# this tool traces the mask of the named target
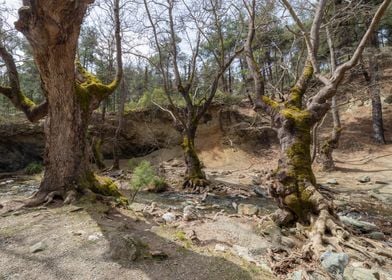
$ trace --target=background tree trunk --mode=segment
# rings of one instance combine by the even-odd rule
[[[119,139],[121,132],[123,128],[124,116],[124,111],[126,96],[127,90],[124,79],[122,79],[120,87],[120,100],[118,114],[118,125],[114,136],[113,147],[113,166],[112,168],[116,170],[120,169],[120,162],[119,164],[120,158],[120,154]]]
[[[337,106],[336,97],[334,96],[331,103],[332,109],[331,109],[333,121],[333,127],[332,132],[330,138],[325,141],[322,146],[320,152],[320,159],[322,166],[323,171],[330,171],[335,169],[335,166],[333,158],[333,151],[338,148],[342,127],[341,129],[341,125],[339,111]]]
[[[202,164],[198,157],[197,152],[196,154],[195,144],[196,128],[190,128],[185,130],[182,147],[183,148],[186,167],[185,178],[183,186],[192,188],[194,190],[198,188],[206,186],[208,183],[206,179],[205,174],[202,170]]]
[[[369,83],[369,92],[372,104],[372,115],[373,137],[374,141],[379,144],[386,144],[384,133],[383,117],[382,110],[382,105],[380,97],[380,84],[379,86],[380,79],[380,75],[379,62],[375,52],[375,50],[371,50],[369,57],[369,74],[370,78]]]

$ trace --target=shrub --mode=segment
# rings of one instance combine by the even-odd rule
[[[136,195],[143,189],[147,187],[151,187],[152,186],[155,192],[161,192],[167,189],[167,185],[165,179],[156,175],[155,171],[149,162],[143,159],[134,169],[132,178],[130,184],[131,193],[130,202],[131,204],[135,199]]]
[[[37,162],[33,162],[29,164],[28,165],[25,170],[25,173],[29,175],[32,175],[40,173],[43,171],[43,165],[41,163]]]
[[[132,158],[128,160],[127,164],[130,171],[133,171],[138,165],[138,160],[134,158]]]

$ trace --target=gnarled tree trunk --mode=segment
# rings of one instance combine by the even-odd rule
[[[205,187],[208,183],[205,174],[202,169],[202,163],[199,158],[196,152],[195,145],[196,127],[192,127],[185,130],[183,137],[183,141],[182,146],[184,153],[185,162],[186,166],[185,179],[183,184],[183,188],[188,187],[195,191],[199,191],[201,187]]]
[[[73,189],[76,182],[89,171],[85,151],[86,146],[87,116],[82,110],[75,92],[75,68],[74,63],[75,59],[77,42],[82,21],[88,5],[92,0],[79,1],[77,6],[74,2],[64,1],[60,2],[46,1],[24,1],[25,6],[19,10],[19,19],[16,23],[16,28],[25,35],[32,47],[34,58],[41,77],[44,89],[47,94],[48,105],[48,115],[45,125],[45,135],[46,139],[44,160],[45,164],[45,173],[37,198],[41,199],[52,193],[63,195]]]
[[[100,102],[117,87],[122,73],[117,73],[116,78],[110,85],[105,85],[78,65],[75,72],[75,62],[76,50],[81,24],[87,8],[94,0],[66,1],[32,0],[23,2],[24,6],[19,11],[19,19],[15,24],[16,28],[25,35],[31,45],[35,61],[39,71],[48,104],[48,113],[45,125],[45,152],[44,156],[45,168],[44,177],[36,196],[28,205],[33,205],[52,200],[55,195],[62,196],[66,202],[74,198],[77,192],[89,188],[94,191],[107,195],[120,196],[117,190],[110,181],[99,182],[90,170],[87,149],[87,128],[92,111],[98,107]],[[108,188],[103,189],[105,184]]]

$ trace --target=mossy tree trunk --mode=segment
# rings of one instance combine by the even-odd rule
[[[281,149],[281,155],[278,163],[278,167],[274,175],[276,180],[270,187],[270,192],[277,200],[280,207],[292,213],[296,221],[309,224],[313,215],[317,215],[321,208],[329,209],[329,205],[318,192],[316,186],[316,180],[312,170],[312,164],[310,148],[311,146],[311,128],[313,124],[310,113],[304,110],[289,106],[289,108],[281,109],[277,119],[280,125],[278,133]]]
[[[80,106],[75,90],[75,58],[77,42],[82,21],[88,5],[93,1],[80,1],[79,5],[66,1],[61,3],[55,3],[51,1],[24,1],[29,4],[19,10],[19,19],[16,23],[16,28],[25,35],[32,47],[34,58],[42,80],[44,90],[47,94],[48,105],[48,114],[45,125],[45,136],[46,140],[44,160],[45,164],[45,174],[36,197],[39,202],[49,194],[64,195],[75,188],[75,183],[88,171],[88,164],[85,155],[87,123],[87,118]],[[52,18],[58,19],[57,26],[53,24]]]
[[[208,183],[205,174],[202,169],[202,163],[199,158],[196,151],[195,145],[195,141],[197,126],[191,126],[193,127],[187,128],[183,134],[183,141],[182,146],[184,153],[185,165],[186,163],[185,179],[183,185],[185,187],[191,188],[196,191],[201,187],[205,187]]]
[[[77,5],[72,1],[52,1],[46,0],[36,1],[32,0],[22,2],[27,5],[19,9],[19,19],[15,24],[17,29],[24,34],[30,43],[36,64],[39,71],[48,105],[48,113],[45,124],[45,152],[44,156],[45,172],[38,192],[28,205],[32,206],[50,200],[55,196],[61,196],[68,202],[79,192],[86,188],[98,186],[97,180],[93,179],[90,169],[87,148],[87,130],[91,114],[105,97],[112,93],[119,83],[122,73],[117,73],[116,78],[110,85],[103,85],[96,77],[89,73],[78,63],[75,72],[75,58],[77,45],[81,24],[88,6],[94,0],[80,0]],[[52,20],[56,19],[55,25]]]

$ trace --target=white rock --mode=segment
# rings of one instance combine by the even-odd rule
[[[196,209],[193,205],[189,205],[185,207],[184,206],[183,213],[183,219],[186,221],[190,221],[198,219],[198,214]]]
[[[171,213],[172,212],[168,212],[164,214],[163,213],[162,218],[166,221],[164,222],[170,223],[175,221],[176,219],[176,218],[175,214]]]
[[[88,240],[91,241],[95,241],[99,240],[102,236],[103,238],[103,234],[101,233],[95,233],[93,234],[88,236]]]
[[[219,243],[215,245],[215,251],[224,252],[228,249],[227,248],[225,245],[221,244],[219,244]]]
[[[30,252],[32,253],[36,253],[44,250],[46,247],[45,243],[41,242],[39,242],[35,244],[30,247]]]

